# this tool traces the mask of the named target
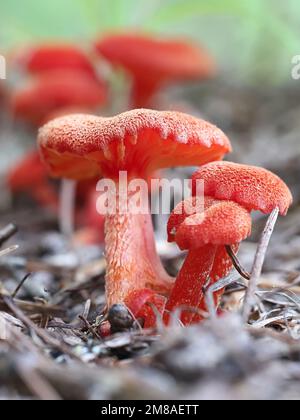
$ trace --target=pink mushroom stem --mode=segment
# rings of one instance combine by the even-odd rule
[[[199,305],[204,295],[204,288],[207,282],[210,278],[210,274],[212,269],[217,249],[217,246],[207,245],[199,249],[189,251],[188,255],[178,276],[175,284],[166,306],[166,313],[164,319],[167,323],[170,317],[169,312],[177,308],[182,310],[180,319],[184,325],[189,325],[194,317],[195,315],[195,310]]]
[[[124,302],[129,294],[134,291],[148,288],[163,294],[168,294],[172,285],[172,279],[167,275],[160,262],[156,252],[151,216],[149,212],[146,214],[133,214],[129,211],[125,212],[118,211],[114,214],[110,214],[106,216],[105,228],[106,236],[105,240],[107,245],[106,249],[107,267],[106,285],[107,301],[109,307],[113,304]]]

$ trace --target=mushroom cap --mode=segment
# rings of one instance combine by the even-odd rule
[[[257,210],[267,214],[271,213],[277,206],[283,216],[286,214],[293,200],[291,192],[285,183],[276,175],[265,169],[257,167],[244,165],[228,162],[212,162],[198,169],[192,178],[193,190],[193,194],[195,194],[195,184],[196,180],[204,180],[204,193],[217,199],[234,201],[250,211]]]
[[[182,250],[186,249],[190,250],[199,248],[209,244],[218,246],[221,245],[233,245],[239,243],[248,237],[251,233],[252,223],[250,214],[246,209],[231,201],[221,201],[215,200],[208,196],[205,200],[205,208],[203,212],[194,214],[185,218],[183,222],[176,227],[176,232],[173,226],[173,233],[175,241]]]
[[[62,108],[71,107],[84,107],[84,109],[88,107],[94,110],[107,102],[107,89],[105,84],[101,81],[97,81],[89,76],[79,71],[73,70],[55,70],[46,73],[31,81],[28,86],[14,94],[11,103],[11,108],[14,115],[27,121],[34,124],[41,124],[49,114]]]
[[[185,200],[180,202],[174,209],[169,218],[167,227],[168,239],[169,243],[175,242],[177,231],[182,223],[189,217],[197,213],[202,213],[214,204],[219,202],[211,197],[206,197],[200,198],[198,202],[196,197],[190,197]]]
[[[139,79],[150,79],[163,82],[170,80],[205,78],[212,76],[215,72],[215,65],[210,55],[202,48],[180,40],[161,40],[142,34],[113,34],[105,37],[95,44],[98,52],[114,65],[123,67],[129,71],[133,76]]]
[[[23,66],[29,72],[33,74],[39,74],[53,70],[64,69],[79,70],[87,73],[92,76],[96,77],[95,71],[91,61],[87,54],[82,50],[75,46],[67,44],[48,44],[29,48],[26,52],[22,51],[16,59],[19,65]]]
[[[230,142],[223,132],[216,127],[209,123],[188,115],[175,112],[155,111],[139,109],[127,112],[111,118],[105,118],[87,115],[74,115],[56,119],[42,127],[39,132],[38,141],[42,156],[53,176],[70,178],[78,180],[102,176],[118,179],[119,171],[127,171],[129,178],[148,178],[155,170],[175,166],[200,165],[213,160],[220,159],[231,150]]]
[[[47,178],[47,173],[39,155],[40,154],[36,151],[31,152],[24,158],[14,166],[7,176],[7,183],[12,192],[17,192],[26,190],[41,182],[43,180]]]

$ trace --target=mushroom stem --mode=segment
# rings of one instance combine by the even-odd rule
[[[207,283],[207,289],[214,284],[223,279],[231,272],[234,266],[231,256],[227,253],[227,246],[218,246],[216,252],[214,262],[209,276],[209,280]],[[217,309],[218,307],[225,289],[221,289],[214,293],[214,302]],[[199,300],[198,307],[199,311],[207,312],[209,308],[207,306],[207,301],[203,295],[203,299]],[[193,317],[193,323],[197,323],[199,322],[204,318],[200,315],[196,313]],[[238,244],[234,245],[230,245],[230,249],[235,256],[239,248]]]
[[[146,108],[151,106],[152,99],[155,95],[158,89],[158,85],[156,81],[149,80],[138,80],[138,79],[133,82],[131,93],[131,106],[135,109],[142,108]]]
[[[59,216],[60,230],[65,236],[70,237],[74,232],[74,223],[75,207],[75,203],[76,189],[77,185],[76,181],[64,179],[61,184],[60,197],[60,207]]]
[[[208,283],[213,266],[218,246],[207,245],[195,250],[190,250],[182,268],[178,275],[170,296],[166,305],[166,311],[171,312],[177,308],[189,306],[191,309],[199,307],[200,302],[202,302],[204,297],[204,286]],[[195,315],[193,311],[182,311],[181,316],[181,320],[184,325],[189,325],[192,321]],[[164,319],[167,324],[170,317],[169,313],[166,313]]]
[[[162,294],[168,294],[173,283],[171,278],[166,274],[156,253],[152,223],[150,214],[132,214],[128,211],[123,213],[117,210],[116,214],[110,214],[106,216],[105,229],[106,256],[107,262],[106,293],[108,307],[125,302],[130,293],[144,289],[150,289]]]

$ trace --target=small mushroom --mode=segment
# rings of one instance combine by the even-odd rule
[[[245,165],[229,162],[212,162],[198,169],[192,177],[193,195],[196,193],[196,181],[201,179],[204,183],[204,188],[205,194],[220,200],[230,200],[238,203],[251,211],[257,210],[265,214],[269,214],[278,206],[281,215],[285,217],[293,200],[292,194],[286,184],[275,174],[263,168]]]
[[[14,116],[27,122],[33,125],[38,126],[46,120],[49,114],[70,107],[81,109],[94,111],[105,104],[107,100],[107,89],[105,83],[100,80],[96,80],[83,72],[75,70],[63,69],[49,71],[30,81],[28,85],[16,92],[11,99],[11,111]]]
[[[215,266],[218,265],[218,276],[223,277],[227,274],[228,268],[227,264],[222,264],[222,271],[218,263],[222,261],[221,256],[226,245],[235,246],[248,237],[251,233],[251,218],[248,211],[234,202],[214,200],[210,197],[205,197],[204,207],[203,211],[188,215],[184,210],[189,203],[180,203],[171,215],[168,226],[169,241],[175,241],[182,250],[189,250],[188,255],[178,276],[167,303],[165,319],[168,322],[170,312],[177,308],[183,309],[181,315],[181,320],[184,325],[189,325],[195,317],[196,309],[202,309],[199,304],[203,301],[204,293],[204,286],[208,285],[217,280]]]
[[[204,220],[198,227],[188,226],[199,219],[199,214],[187,218],[184,210],[180,216],[174,213],[170,218],[168,229],[170,242],[175,240],[184,250],[189,244],[193,245],[201,241],[202,228],[208,224],[206,213],[214,208],[213,200],[237,205],[249,213],[254,210],[258,210],[266,214],[270,213],[277,208],[284,217],[292,203],[292,195],[286,184],[277,176],[266,169],[228,162],[211,162],[199,168],[192,178],[192,193],[196,196],[196,181],[204,181],[205,206],[211,206],[204,214]],[[224,245],[233,245],[233,251],[237,252],[239,240],[220,246],[214,255],[196,252],[194,259],[194,264],[190,263],[191,259],[190,254],[179,274],[166,308],[169,312],[180,306],[184,304],[192,308],[205,309],[202,288],[215,282],[226,276],[234,266],[231,257],[227,252]],[[217,222],[218,232],[212,222],[211,229],[218,235],[222,234],[224,229],[233,229],[231,235],[238,234],[241,227],[236,221],[228,216],[221,222],[226,226],[220,226]],[[187,324],[200,320],[202,316],[183,313],[183,322]],[[196,287],[198,291],[197,297],[192,294]],[[222,290],[215,295],[217,302]],[[210,233],[206,231],[206,238],[210,238]],[[207,252],[212,251],[210,246]],[[190,201],[196,200],[195,196]],[[164,318],[168,320],[168,314]],[[197,257],[199,263],[196,265]],[[191,301],[191,293],[193,298]]]
[[[8,187],[12,194],[24,193],[34,199],[40,206],[49,210],[58,215],[59,201],[57,189],[51,184],[48,173],[38,151],[35,150],[30,152],[23,158],[13,166],[6,176],[6,182]],[[82,228],[84,225],[84,230],[78,232],[73,240],[86,239],[85,242],[92,243],[103,243],[104,239],[104,217],[96,212],[96,203],[98,196],[96,190],[96,186],[97,180],[91,180],[87,182],[78,183],[76,194],[76,202],[75,215],[77,224]]]
[[[62,69],[77,70],[86,73],[90,76],[96,78],[96,73],[92,62],[88,54],[76,46],[69,44],[46,44],[42,45],[30,47],[17,54],[14,60],[16,63],[29,73],[37,75],[45,72]]]
[[[38,142],[42,157],[52,176],[80,180],[98,177],[111,179],[118,192],[120,171],[126,171],[129,182],[138,178],[147,181],[156,170],[174,166],[200,165],[216,159],[220,159],[231,150],[230,142],[221,130],[205,121],[178,112],[162,112],[146,110],[134,110],[112,118],[104,118],[85,115],[74,115],[54,120],[43,127],[39,133]],[[150,289],[162,294],[168,294],[174,282],[166,273],[156,252],[150,212],[146,210],[146,214],[133,214],[129,210],[123,214],[117,208],[115,214],[106,215],[106,255],[107,261],[106,294],[108,307],[126,302],[129,307],[128,297],[131,292]],[[132,196],[132,191],[127,191],[129,200]]]
[[[133,108],[148,107],[152,105],[152,99],[162,86],[182,80],[203,79],[210,77],[215,73],[215,66],[211,57],[203,48],[178,40],[163,40],[140,34],[116,34],[109,35],[99,40],[96,44],[96,50],[114,66],[123,68],[128,71],[132,78],[132,83],[131,104]]]
[[[58,205],[58,200],[56,191],[49,182],[48,175],[37,151],[33,151],[28,154],[10,170],[7,176],[7,184],[11,192],[15,194],[20,193],[26,193],[32,197],[38,203],[43,207],[47,208],[57,213]]]

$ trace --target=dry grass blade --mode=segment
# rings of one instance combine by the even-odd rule
[[[0,257],[2,257],[7,255],[15,251],[19,248],[19,245],[14,245],[12,246],[7,248],[1,251],[0,252]]]
[[[248,321],[252,308],[255,303],[255,293],[257,289],[257,285],[262,272],[264,262],[269,243],[275,227],[279,214],[279,209],[275,208],[271,214],[267,222],[259,243],[256,254],[249,284],[248,291],[247,289],[243,310],[243,317],[245,321]]]
[[[230,245],[226,246],[225,247],[227,252],[230,257],[235,268],[241,276],[247,280],[250,280],[251,275],[243,268],[237,256]]]
[[[28,279],[30,277],[31,273],[29,273],[24,276],[24,277],[18,285],[14,291],[11,296],[12,296],[13,300],[14,299],[25,283]]]
[[[284,313],[280,315],[279,316],[266,319],[255,322],[252,326],[254,328],[261,329],[259,328],[264,328],[272,324],[278,323],[283,321],[285,324],[291,316],[292,315],[288,313]]]
[[[236,282],[240,277],[239,275],[234,272],[231,272],[228,276],[223,279],[222,279],[209,287],[205,295],[205,299],[207,308],[210,315],[211,319],[215,319],[217,317],[217,313],[216,306],[214,300],[214,293],[215,293]]]
[[[13,236],[17,233],[18,229],[17,228],[14,224],[8,224],[7,226],[0,230],[0,246],[1,246]]]
[[[31,315],[35,315],[38,314],[51,316],[56,317],[64,317],[66,311],[62,308],[57,306],[39,303],[37,302],[28,302],[23,300],[15,299],[14,298],[14,303],[23,311]],[[5,296],[4,294],[0,295],[0,310],[4,311],[8,311],[9,309],[4,301],[3,297]]]

